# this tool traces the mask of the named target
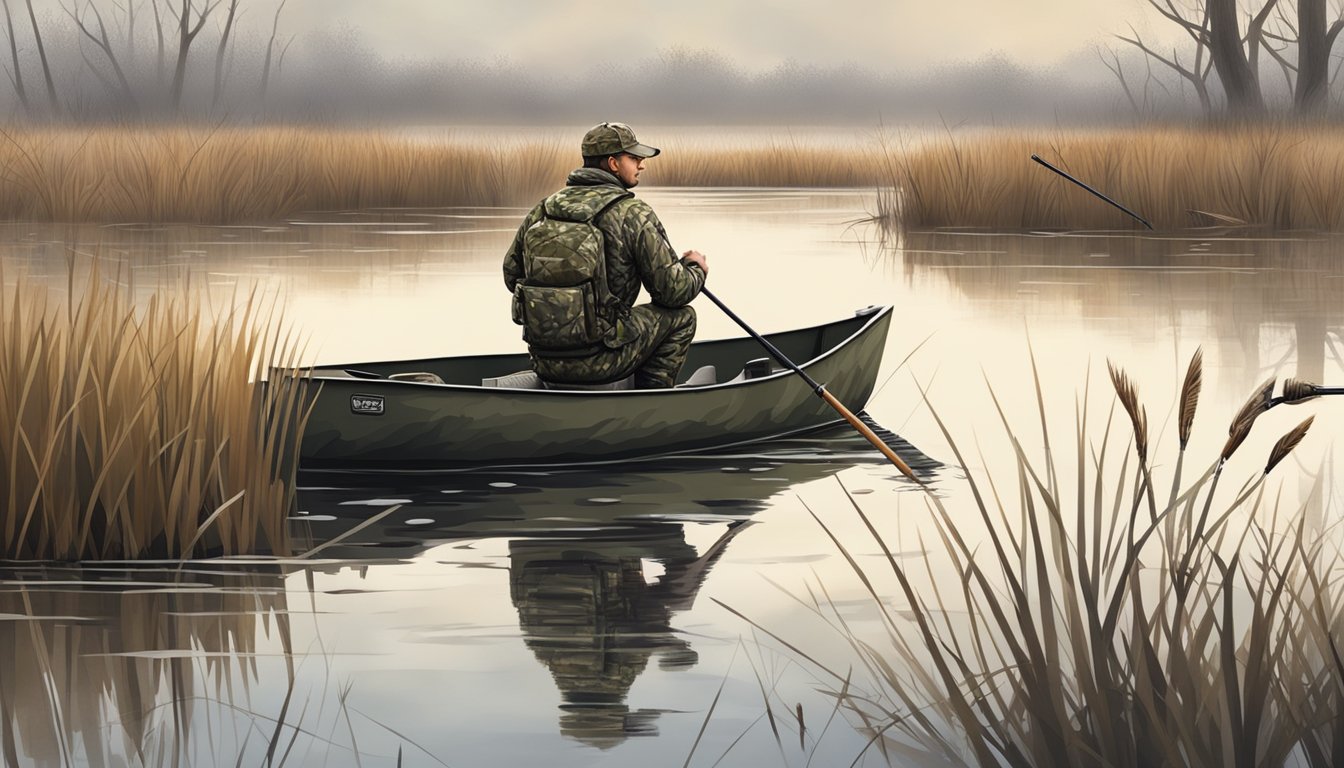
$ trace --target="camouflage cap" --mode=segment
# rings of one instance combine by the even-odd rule
[[[617,154],[623,152],[643,158],[654,157],[660,153],[659,149],[638,142],[632,129],[626,124],[615,122],[605,122],[591,128],[584,136],[581,146],[581,154],[585,157],[598,157]]]

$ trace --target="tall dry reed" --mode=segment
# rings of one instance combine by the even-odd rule
[[[1167,128],[1041,133],[1007,132],[948,137],[906,148],[887,141],[883,156],[891,184],[879,201],[879,215],[886,223],[908,229],[947,227],[982,227],[1002,230],[1059,229],[1142,229],[1141,225],[1092,195],[1030,160],[1034,153],[1140,214],[1161,231],[1232,222],[1277,229],[1344,230],[1344,135],[1326,128],[1260,125],[1256,127],[1185,129]]]
[[[1320,394],[1313,386],[1290,381],[1278,399],[1259,387],[1232,423],[1225,448],[1189,483],[1180,478],[1202,383],[1202,361],[1195,356],[1179,398],[1177,456],[1156,458],[1138,388],[1122,371],[1112,368],[1112,382],[1123,410],[1112,410],[1100,429],[1083,404],[1076,411],[1073,477],[1064,482],[1058,456],[1033,461],[1004,419],[1017,459],[1009,483],[967,470],[972,514],[955,515],[935,492],[927,495],[938,542],[930,551],[947,557],[955,578],[897,556],[876,521],[855,502],[853,508],[885,556],[879,568],[852,554],[863,543],[840,541],[817,516],[872,598],[884,631],[876,640],[853,629],[852,608],[820,601],[815,606],[853,651],[851,673],[810,660],[833,680],[838,698],[891,764],[1009,766],[1335,766],[1344,763],[1344,588],[1338,544],[1265,498],[1266,478],[1303,438],[1311,419],[1288,431],[1271,450],[1262,468],[1232,493],[1217,493],[1228,462],[1265,410]],[[895,586],[895,599],[879,587],[885,578]],[[949,434],[958,464],[969,466]],[[1130,429],[1115,428],[1114,419],[1128,420]]]
[[[52,300],[47,287],[22,279],[0,291],[0,559],[73,559],[185,558],[194,554],[288,553],[286,522],[294,494],[292,479],[302,426],[303,379],[289,376],[269,387],[259,383],[269,366],[293,367],[298,350],[270,309],[254,296],[217,318],[207,313],[196,293],[160,291],[138,310],[127,291],[93,272],[79,289],[73,277],[64,300]]]
[[[577,136],[558,136],[553,140],[511,140],[429,139],[396,133],[296,128],[146,128],[44,129],[14,128],[0,132],[0,219],[69,222],[184,222],[217,224],[277,220],[299,212],[401,207],[529,205],[564,183],[566,174],[581,164]],[[689,186],[849,186],[879,182],[880,167],[862,161],[867,154],[791,142],[726,150],[692,142],[650,161],[645,178],[653,184]]]

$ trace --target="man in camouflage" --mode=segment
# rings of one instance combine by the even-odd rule
[[[622,123],[602,123],[586,133],[581,144],[584,166],[569,174],[565,188],[536,206],[523,221],[505,257],[503,268],[506,285],[515,295],[515,321],[523,325],[535,371],[545,382],[599,385],[632,377],[635,388],[664,388],[674,386],[696,330],[695,312],[689,305],[703,287],[708,272],[706,256],[691,250],[678,257],[652,208],[628,191],[637,185],[646,160],[661,151],[638,142],[632,130]],[[599,318],[585,327],[599,329],[600,343],[572,351],[555,351],[555,338],[565,330],[555,325],[523,322],[525,317],[562,317],[561,308],[545,306],[547,292],[527,292],[527,285],[541,282],[540,278],[530,280],[529,269],[540,272],[546,261],[527,251],[526,242],[535,251],[545,247],[527,233],[555,212],[560,203],[597,212],[590,222],[600,232],[605,264],[605,289],[583,306]],[[652,302],[635,306],[642,284],[649,292]]]

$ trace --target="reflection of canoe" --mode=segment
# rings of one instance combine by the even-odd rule
[[[778,438],[835,423],[839,417],[791,372],[766,369],[742,376],[763,353],[750,337],[693,343],[685,372],[714,365],[721,383],[665,390],[577,391],[482,386],[484,380],[508,376],[529,367],[526,354],[497,355],[390,362],[366,362],[319,368],[312,375],[320,385],[302,443],[301,466],[305,469],[359,469],[388,471],[463,467],[589,464],[697,451]],[[769,339],[852,410],[859,411],[873,391],[891,316],[890,308],[860,310],[855,317],[821,326],[770,335]],[[387,377],[416,372],[433,374],[446,383],[428,383]]]

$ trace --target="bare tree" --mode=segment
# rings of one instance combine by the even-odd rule
[[[1241,34],[1239,17],[1236,0],[1207,0],[1209,23],[1208,35],[1210,55],[1227,99],[1230,112],[1240,115],[1263,113],[1264,105],[1257,72],[1258,54],[1262,46],[1264,24],[1272,13],[1279,0],[1267,0],[1258,12],[1250,17],[1245,37]]]
[[[86,11],[82,12],[77,0],[73,9],[66,9],[68,15],[72,18],[83,37],[94,44],[101,52],[114,73],[116,80],[114,84],[101,73],[98,67],[85,56],[85,61],[94,73],[106,86],[119,92],[121,97],[134,109],[138,109],[138,102],[130,83],[114,49],[103,16],[91,0],[85,5]],[[92,12],[97,25],[96,33],[86,21],[83,13]]]
[[[10,48],[12,64],[11,80],[25,113],[31,114],[31,108],[27,95],[22,75],[15,33],[8,0],[3,0],[3,7],[5,15],[6,32]]]
[[[41,34],[31,0],[25,0],[42,68],[49,104],[52,114],[58,114],[60,110],[50,66]]]
[[[171,5],[168,6],[178,23],[178,47],[172,83],[170,89],[170,97],[175,111],[180,111],[181,101],[191,46],[202,29],[208,17],[218,5],[220,0],[209,2],[202,1],[202,7],[197,9],[196,0],[181,0],[180,8],[176,9]],[[194,23],[191,19],[194,12],[196,16]]]
[[[214,85],[212,101],[212,109],[217,108],[222,90],[224,61],[236,17],[239,0],[229,0],[228,12],[224,26],[220,36],[215,59]]]
[[[156,37],[156,82],[162,88],[166,80],[166,44],[163,20],[159,6],[161,0],[150,0],[154,17]]]
[[[1309,113],[1319,111],[1326,102],[1330,82],[1329,65],[1332,47],[1344,27],[1344,19],[1337,18],[1327,27],[1327,10],[1325,0],[1298,0],[1297,71],[1296,87],[1294,92],[1295,104],[1300,111]]]
[[[1165,55],[1149,46],[1131,25],[1131,36],[1118,35],[1118,39],[1135,47],[1151,59],[1157,61],[1174,72],[1191,85],[1205,114],[1211,114],[1213,107],[1209,86],[1209,76],[1213,66],[1212,58],[1209,54],[1210,26],[1210,14],[1208,6],[1201,0],[1195,3],[1192,9],[1184,12],[1176,6],[1172,0],[1147,0],[1164,17],[1180,26],[1194,44],[1193,61],[1188,67],[1183,61],[1180,52],[1173,46],[1170,55]],[[1120,64],[1117,56],[1115,63]]]
[[[275,13],[270,37],[268,41],[262,71],[260,90],[261,102],[265,102],[268,92],[279,21],[281,14],[288,0],[281,0]],[[283,59],[284,53],[293,37],[286,43],[279,56],[281,62]],[[278,61],[275,69],[279,69]]]
[[[1197,0],[1178,6],[1178,0],[1146,0],[1164,18],[1180,26],[1195,43],[1197,57],[1206,51],[1227,101],[1229,111],[1242,116],[1262,113],[1266,105],[1260,75],[1261,53],[1277,62],[1293,99],[1294,109],[1304,113],[1318,112],[1327,102],[1332,79],[1331,64],[1333,47],[1344,27],[1344,14],[1336,3],[1331,21],[1326,0],[1297,0],[1292,13],[1284,0],[1252,0],[1243,12],[1236,0]],[[1171,56],[1160,55],[1133,33],[1131,37],[1120,37],[1148,55],[1172,68],[1193,84],[1199,68],[1185,69],[1174,50]],[[1205,94],[1200,101],[1207,106]],[[1240,30],[1244,19],[1245,31]]]

